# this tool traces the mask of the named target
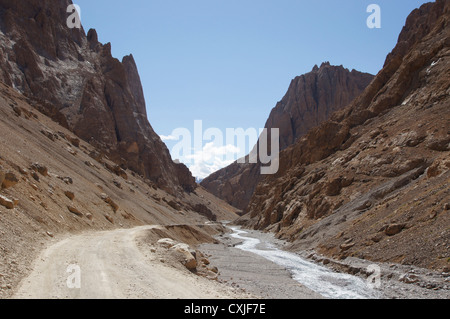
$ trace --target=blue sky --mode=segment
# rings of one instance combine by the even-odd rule
[[[332,64],[375,74],[381,69],[387,55],[394,47],[407,16],[415,8],[428,1],[412,0],[346,0],[342,1],[330,0],[305,1],[301,0],[134,0],[125,1],[87,0],[74,0],[82,9],[82,24],[86,31],[90,28],[95,28],[102,43],[111,42],[113,55],[119,59],[132,53],[137,63],[144,90],[150,123],[158,134],[168,136],[176,128],[182,127],[193,131],[194,120],[202,120],[204,129],[212,127],[224,130],[228,128],[263,128],[270,111],[285,94],[292,79],[311,70],[314,65],[327,61]],[[369,29],[365,23],[369,15],[366,11],[368,4],[377,3],[381,9],[381,29]],[[170,150],[176,141],[166,141]]]

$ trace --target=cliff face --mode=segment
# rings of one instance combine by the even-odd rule
[[[334,112],[346,106],[363,92],[363,91],[373,79],[372,75],[353,70],[350,72],[341,66],[332,66],[327,62],[318,67],[316,65],[311,72],[298,77],[293,80],[286,94],[283,98],[272,111],[266,123],[265,127],[269,129],[276,128],[280,128],[280,149],[282,150],[293,144],[298,138],[304,135],[311,129],[317,126],[328,119]]]
[[[315,66],[311,72],[295,78],[291,83],[287,93],[271,112],[265,126],[267,129],[280,128],[280,146],[282,150],[293,144],[298,138],[304,135],[310,130],[326,120],[336,111],[346,106],[363,91],[372,80],[373,76],[369,74],[359,72],[354,70],[350,71],[341,66],[333,66],[326,62],[319,67]],[[234,163],[229,166],[213,174],[204,180],[201,185],[215,195],[240,209],[245,209],[254,191],[257,184],[262,178],[259,164],[242,164]]]
[[[68,17],[67,6],[73,2],[66,0],[40,1],[36,0],[0,0],[0,80],[24,94],[34,101],[35,107],[104,152],[110,158],[120,165],[129,168],[167,190],[181,190],[192,191],[196,186],[195,180],[185,165],[173,163],[165,145],[153,130],[147,118],[144,96],[137,68],[133,56],[125,56],[121,62],[111,56],[111,44],[100,44],[95,30],[90,30],[86,35],[83,29],[69,28],[66,23]]]
[[[316,249],[320,252],[338,258],[353,256],[378,261],[393,261],[425,267],[446,267],[449,258],[450,192],[448,187],[450,180],[450,112],[450,1],[438,1],[424,5],[411,13],[399,37],[398,44],[388,56],[384,67],[363,93],[346,108],[335,113],[330,119],[311,131],[280,154],[280,169],[277,175],[267,177],[259,183],[247,209],[248,214],[241,220],[245,225],[275,232],[277,236],[292,241],[295,249]]]

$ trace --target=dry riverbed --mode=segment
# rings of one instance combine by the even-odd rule
[[[301,263],[312,263],[321,269],[326,268],[333,273],[345,275],[349,274],[360,283],[355,289],[361,289],[361,298],[380,299],[450,299],[450,274],[437,272],[405,265],[385,263],[375,263],[365,260],[350,258],[338,261],[320,256],[310,251],[304,251],[296,254],[285,252],[293,258],[301,257]],[[292,270],[268,259],[257,254],[240,249],[245,240],[233,237],[236,233],[231,232],[218,236],[219,244],[205,244],[200,246],[201,250],[208,254],[210,261],[220,269],[219,281],[231,286],[243,289],[262,298],[277,299],[332,298],[326,293],[319,293],[321,286],[314,290],[294,279],[295,275]],[[249,230],[245,230],[243,236],[256,239],[261,242],[256,247],[263,251],[262,255],[268,255],[264,250],[276,250],[283,251],[290,247],[288,243],[275,239],[272,234]],[[340,280],[349,281],[347,277],[333,279],[333,275],[330,280],[335,280],[339,284]],[[361,281],[368,287],[360,286]],[[378,273],[373,273],[374,266]],[[350,284],[343,282],[343,287]],[[326,273],[322,277],[328,277]],[[346,298],[344,293],[342,298]]]

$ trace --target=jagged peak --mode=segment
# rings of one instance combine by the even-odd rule
[[[130,55],[125,55],[122,59],[122,63],[130,63],[132,65],[136,66],[136,64],[133,54],[128,54]]]
[[[63,118],[68,119],[68,127],[82,139],[89,141],[109,152],[108,157],[119,164],[126,163],[128,168],[162,186],[175,192],[180,188],[192,190],[195,186],[195,181],[188,171],[180,168],[172,163],[169,152],[159,140],[146,117],[145,102],[141,82],[133,55],[125,56],[121,61],[112,56],[111,43],[101,44],[96,29],[90,29],[86,35],[83,29],[69,28],[63,23],[67,18],[66,5],[73,3],[69,0],[49,0],[45,1],[31,0],[0,0],[0,26],[6,37],[19,44],[15,49],[3,43],[0,46],[0,51],[8,53],[0,55],[0,71],[0,81],[11,84],[28,95],[55,107],[43,109],[54,119]],[[58,67],[48,61],[45,65],[40,60],[58,61],[58,66],[75,61],[81,62],[79,67],[69,74],[65,67]],[[61,79],[70,78],[68,85],[60,85]],[[21,46],[20,38],[27,44]],[[39,19],[33,19],[40,12]]]
[[[96,43],[94,44],[98,43],[98,35],[96,30],[92,28],[90,29],[89,30],[87,34],[87,40],[91,43]]]

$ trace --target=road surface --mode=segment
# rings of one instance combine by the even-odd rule
[[[170,299],[176,298],[187,299],[202,299],[239,297],[232,293],[230,288],[218,283],[164,263],[151,256],[151,252],[142,251],[137,245],[136,236],[153,226],[145,226],[132,229],[123,229],[111,231],[90,233],[67,238],[47,248],[35,262],[32,273],[24,279],[13,298],[42,299]]]

